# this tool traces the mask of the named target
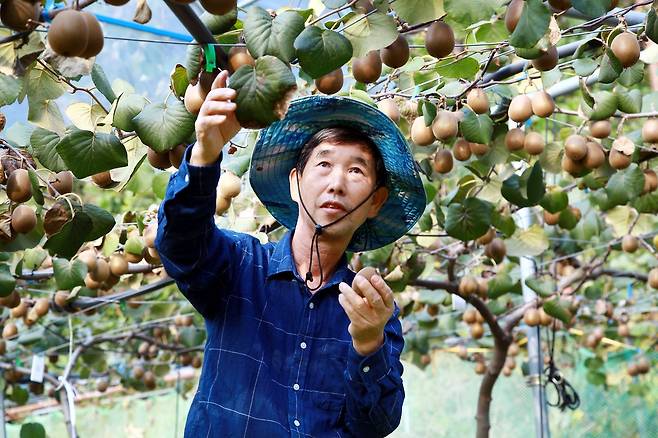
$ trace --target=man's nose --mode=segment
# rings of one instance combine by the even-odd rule
[[[345,182],[346,176],[344,171],[337,166],[333,170],[330,175],[329,189],[330,193],[344,194],[345,190]]]

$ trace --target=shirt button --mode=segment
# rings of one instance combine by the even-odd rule
[[[314,304],[312,301],[309,305],[309,308],[312,309],[314,308]]]
[[[369,372],[370,368],[369,366],[366,366],[361,370],[365,373]]]
[[[300,388],[299,384],[295,383],[293,386],[293,389],[296,391],[298,391]]]
[[[299,427],[301,423],[300,424],[299,420],[295,419],[293,422],[293,424],[297,427]]]
[[[189,175],[185,175],[185,179],[184,177],[185,182],[189,182]]]
[[[305,342],[301,342],[300,346],[302,349],[306,349],[307,345]]]

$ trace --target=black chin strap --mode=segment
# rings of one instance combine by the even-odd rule
[[[339,218],[325,225],[318,224],[309,212],[304,203],[301,193],[299,179],[299,173],[296,172],[297,185],[300,202],[306,213],[314,224],[315,228],[311,243],[311,249],[308,270],[305,276],[305,284],[308,290],[312,292],[319,289],[323,283],[324,280],[322,266],[320,259],[319,246],[319,236],[323,233],[324,229],[340,221],[356,210],[366,202],[378,190],[380,186],[376,186],[366,198],[355,207]],[[313,252],[314,248],[317,256],[320,272],[320,281],[317,287],[313,288],[309,287],[308,283],[313,281],[314,278],[312,274]]]

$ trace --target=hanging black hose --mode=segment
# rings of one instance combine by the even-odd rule
[[[549,346],[550,344],[549,355],[549,361],[547,367],[543,370],[546,377],[544,385],[545,387],[550,384],[555,388],[556,398],[552,400],[547,396],[547,404],[552,407],[558,407],[562,412],[567,408],[574,410],[578,408],[580,404],[580,398],[574,387],[566,380],[555,364],[554,359],[555,331],[555,322],[553,322],[553,327],[548,332]]]

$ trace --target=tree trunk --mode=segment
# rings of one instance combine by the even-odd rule
[[[507,355],[508,348],[511,342],[511,338],[501,339],[494,337],[494,352],[492,360],[488,366],[480,386],[476,418],[477,425],[476,438],[489,438],[490,425],[490,409],[492,398],[492,391],[496,381],[505,363]]]

